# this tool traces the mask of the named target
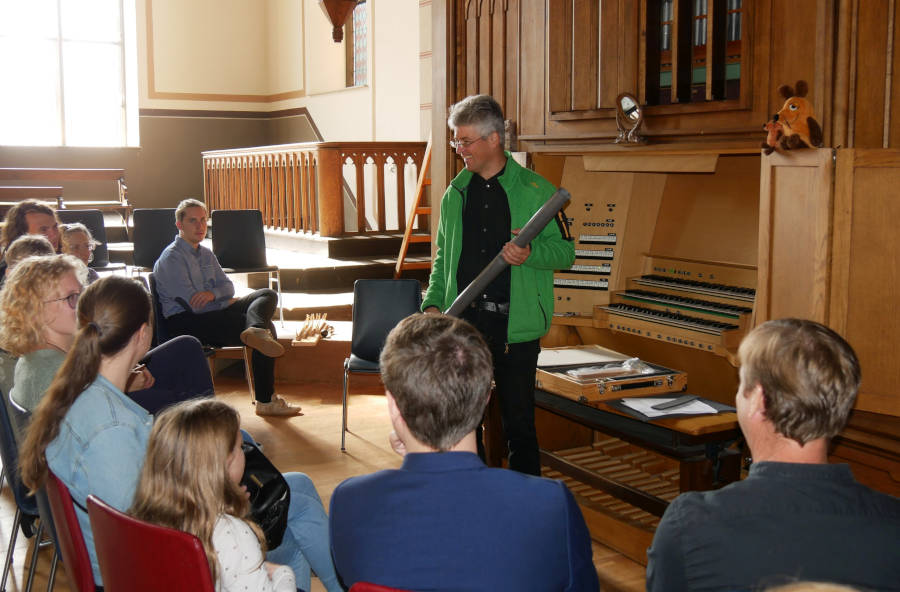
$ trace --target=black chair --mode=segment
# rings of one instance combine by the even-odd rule
[[[270,287],[276,287],[278,294],[280,322],[284,326],[280,272],[278,266],[267,264],[264,229],[261,212],[257,210],[215,210],[211,212],[212,232],[212,249],[225,273],[248,273],[263,272],[268,274]]]
[[[215,358],[232,359],[244,359],[245,375],[250,393],[251,401],[255,401],[253,382],[252,378],[251,355],[249,348],[245,346],[228,346],[216,347],[204,343],[203,347],[209,361],[211,375],[215,376],[214,363]],[[154,334],[152,338],[152,346],[156,347],[172,338],[166,330],[162,307],[158,292],[155,275],[151,272],[148,276],[148,281],[153,307],[153,318]]]
[[[82,223],[88,229],[95,240],[99,243],[94,249],[93,259],[88,266],[98,271],[112,271],[123,270],[127,267],[122,263],[109,263],[108,242],[103,214],[99,209],[85,209],[83,210],[57,210],[57,217],[63,224],[76,223]]]
[[[21,480],[18,470],[18,458],[19,452],[16,431],[11,420],[11,414],[9,409],[8,396],[5,392],[0,392],[0,453],[0,457],[6,470],[6,476],[16,504],[16,510],[4,564],[2,579],[0,579],[0,590],[6,590],[6,583],[12,563],[15,544],[20,526],[25,537],[34,538],[35,547],[32,554],[25,591],[30,592],[32,587],[44,524],[38,520],[39,512],[35,496],[28,496],[28,489]]]
[[[34,495],[40,519],[45,530],[50,536],[54,546],[54,553],[48,578],[47,591],[53,590],[58,564],[60,559],[59,552],[60,547],[51,508],[46,490],[43,486]],[[12,425],[16,434],[20,436],[17,441],[20,446],[24,440],[24,433],[31,419],[31,413],[13,400],[11,396],[7,396],[8,408]]]
[[[354,295],[352,317],[351,356],[344,361],[343,396],[343,412],[341,450],[346,451],[345,442],[347,429],[348,397],[348,379],[351,372],[370,374],[380,373],[379,357],[388,333],[404,318],[419,311],[422,299],[420,282],[414,279],[359,279],[354,284]]]
[[[133,210],[132,217],[134,226],[133,237],[134,250],[133,255],[134,266],[140,270],[150,271],[162,252],[174,239],[178,232],[175,222],[175,208],[142,208]]]

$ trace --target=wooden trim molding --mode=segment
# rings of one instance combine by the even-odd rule
[[[208,110],[166,109],[160,109],[144,108],[139,110],[139,117],[171,117],[194,118],[220,118],[243,119],[264,119],[268,120],[289,117],[305,117],[319,142],[324,138],[306,107],[300,107],[275,111],[242,111]]]

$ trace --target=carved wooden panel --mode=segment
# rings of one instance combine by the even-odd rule
[[[900,416],[900,366],[897,362],[897,353],[900,349],[900,317],[897,313],[896,295],[900,290],[900,238],[895,221],[900,217],[900,203],[895,192],[900,184],[900,150],[838,150],[835,189],[833,279],[831,292],[830,325],[847,339],[856,351],[862,366],[863,378],[856,409]]]
[[[796,150],[784,154],[776,153],[762,157],[760,191],[758,279],[756,299],[756,320],[759,324],[765,320],[788,317],[806,318],[827,324],[830,263],[833,153],[830,149]]]

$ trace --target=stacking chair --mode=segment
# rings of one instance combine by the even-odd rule
[[[251,353],[247,346],[223,346],[219,347],[203,344],[205,352],[210,363],[210,372],[214,377],[214,360],[218,357],[222,358],[235,359],[243,358],[245,367],[245,375],[248,385],[251,401],[255,401],[253,382],[252,378]],[[148,276],[149,286],[153,308],[154,334],[152,340],[153,348],[171,339],[171,337],[166,330],[162,307],[159,297],[155,275],[151,272]]]
[[[46,533],[50,535],[54,547],[47,587],[48,592],[53,589],[59,558],[59,542],[46,489],[42,487],[35,494],[35,499],[40,519]],[[17,436],[19,445],[24,441],[25,430],[31,419],[31,413],[14,401],[11,397],[7,397],[8,408],[10,415],[10,419]],[[0,356],[7,356],[4,351]]]
[[[0,590],[5,590],[13,558],[13,553],[20,528],[27,538],[34,537],[34,544],[25,591],[31,592],[43,528],[43,524],[37,520],[39,513],[35,498],[28,495],[28,489],[21,480],[18,470],[18,445],[8,406],[8,395],[0,391],[0,452],[0,457],[6,472],[6,477],[12,491],[16,508],[0,584]]]
[[[354,284],[354,295],[352,317],[351,356],[344,361],[343,394],[343,410],[341,450],[345,452],[348,408],[348,382],[350,372],[376,374],[380,372],[379,357],[388,334],[401,320],[414,313],[418,312],[421,305],[421,287],[417,279],[359,279]]]
[[[133,211],[132,218],[134,227],[133,236],[134,251],[133,256],[134,266],[140,270],[150,271],[162,252],[174,239],[178,231],[175,225],[175,208],[140,208]]]
[[[162,590],[173,592],[214,592],[214,587],[206,555],[200,540],[195,536],[185,532],[151,524],[127,515],[113,508],[91,494],[87,500],[88,509],[97,555],[105,590],[109,592],[154,592]]]
[[[107,235],[102,211],[95,209],[86,209],[82,210],[57,210],[57,216],[60,221],[65,224],[79,222],[85,225],[98,243],[93,253],[94,257],[89,266],[97,271],[114,271],[123,270],[127,267],[122,263],[110,263],[107,244],[108,244]]]
[[[64,563],[70,584],[74,585],[76,592],[95,592],[95,586],[90,558],[75,509],[74,502],[66,485],[54,474],[50,471],[46,486],[46,491],[54,521],[57,537],[57,551]]]
[[[226,274],[264,272],[268,274],[270,287],[277,287],[281,327],[284,327],[283,305],[279,267],[267,264],[265,238],[262,217],[260,210],[215,210],[211,212],[212,232],[212,249]]]

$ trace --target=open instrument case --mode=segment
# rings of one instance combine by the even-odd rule
[[[577,346],[556,348],[543,348],[539,357],[536,378],[536,387],[586,404],[595,406],[603,401],[628,396],[637,396],[680,392],[686,389],[687,373],[642,361],[652,371],[645,373],[617,372],[611,375],[604,375],[605,371],[585,372],[590,376],[582,377],[573,376],[568,372],[579,369],[584,372],[591,368],[598,368],[623,362],[629,359],[627,355],[596,345]]]

